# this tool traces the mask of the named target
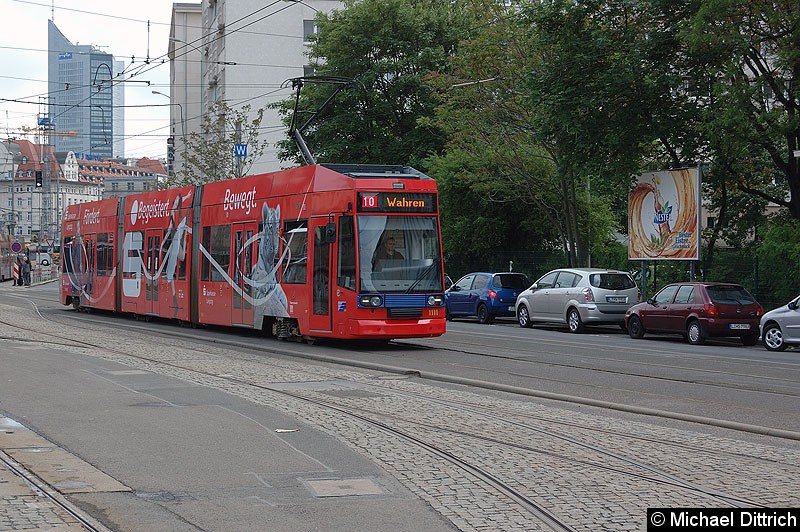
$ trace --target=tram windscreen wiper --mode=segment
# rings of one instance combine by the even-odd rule
[[[440,263],[440,259],[438,257],[433,259],[431,264],[422,269],[414,281],[405,292],[407,294],[411,292],[431,271],[435,271],[435,267]]]

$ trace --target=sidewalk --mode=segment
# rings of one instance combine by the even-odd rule
[[[80,520],[85,520],[98,530],[107,530],[68,502],[66,498],[47,484],[60,485],[53,482],[52,474],[59,469],[64,470],[63,464],[77,459],[12,419],[0,416],[0,532],[43,530],[51,531],[84,532],[91,529],[82,524]],[[57,271],[50,278],[44,278],[40,271],[32,273],[31,286],[58,281]],[[29,287],[18,287],[3,283],[14,291]],[[68,469],[81,472],[83,478],[85,467]],[[77,484],[86,485],[82,478]],[[61,481],[75,483],[76,479]]]
[[[107,529],[69,503],[65,497],[49,486],[55,486],[65,493],[72,491],[103,490],[127,491],[127,488],[13,420],[6,417],[0,417],[0,531],[38,530],[79,532]],[[94,528],[87,528],[82,521],[90,524]]]

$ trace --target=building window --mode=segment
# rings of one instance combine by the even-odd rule
[[[130,191],[134,191],[135,189],[135,183],[133,182],[128,182],[127,185],[127,190]]]
[[[118,184],[117,182],[113,182],[112,185],[112,191],[117,191],[118,189]]]
[[[303,26],[304,42],[308,43],[312,42],[314,37],[318,31],[318,29],[315,24],[314,20],[303,20]]]

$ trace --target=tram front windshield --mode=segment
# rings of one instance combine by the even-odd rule
[[[358,244],[360,261],[359,272],[361,291],[390,292],[422,292],[443,291],[441,271],[440,241],[438,223],[436,217],[414,216],[395,216],[363,215],[357,217]]]

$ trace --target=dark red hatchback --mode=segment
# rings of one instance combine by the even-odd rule
[[[759,335],[759,321],[764,309],[745,288],[737,284],[701,282],[686,282],[669,284],[647,301],[633,306],[626,312],[625,323],[631,338],[640,339],[647,333],[681,333],[692,345],[701,344],[709,337],[739,337],[744,345],[756,345]]]

